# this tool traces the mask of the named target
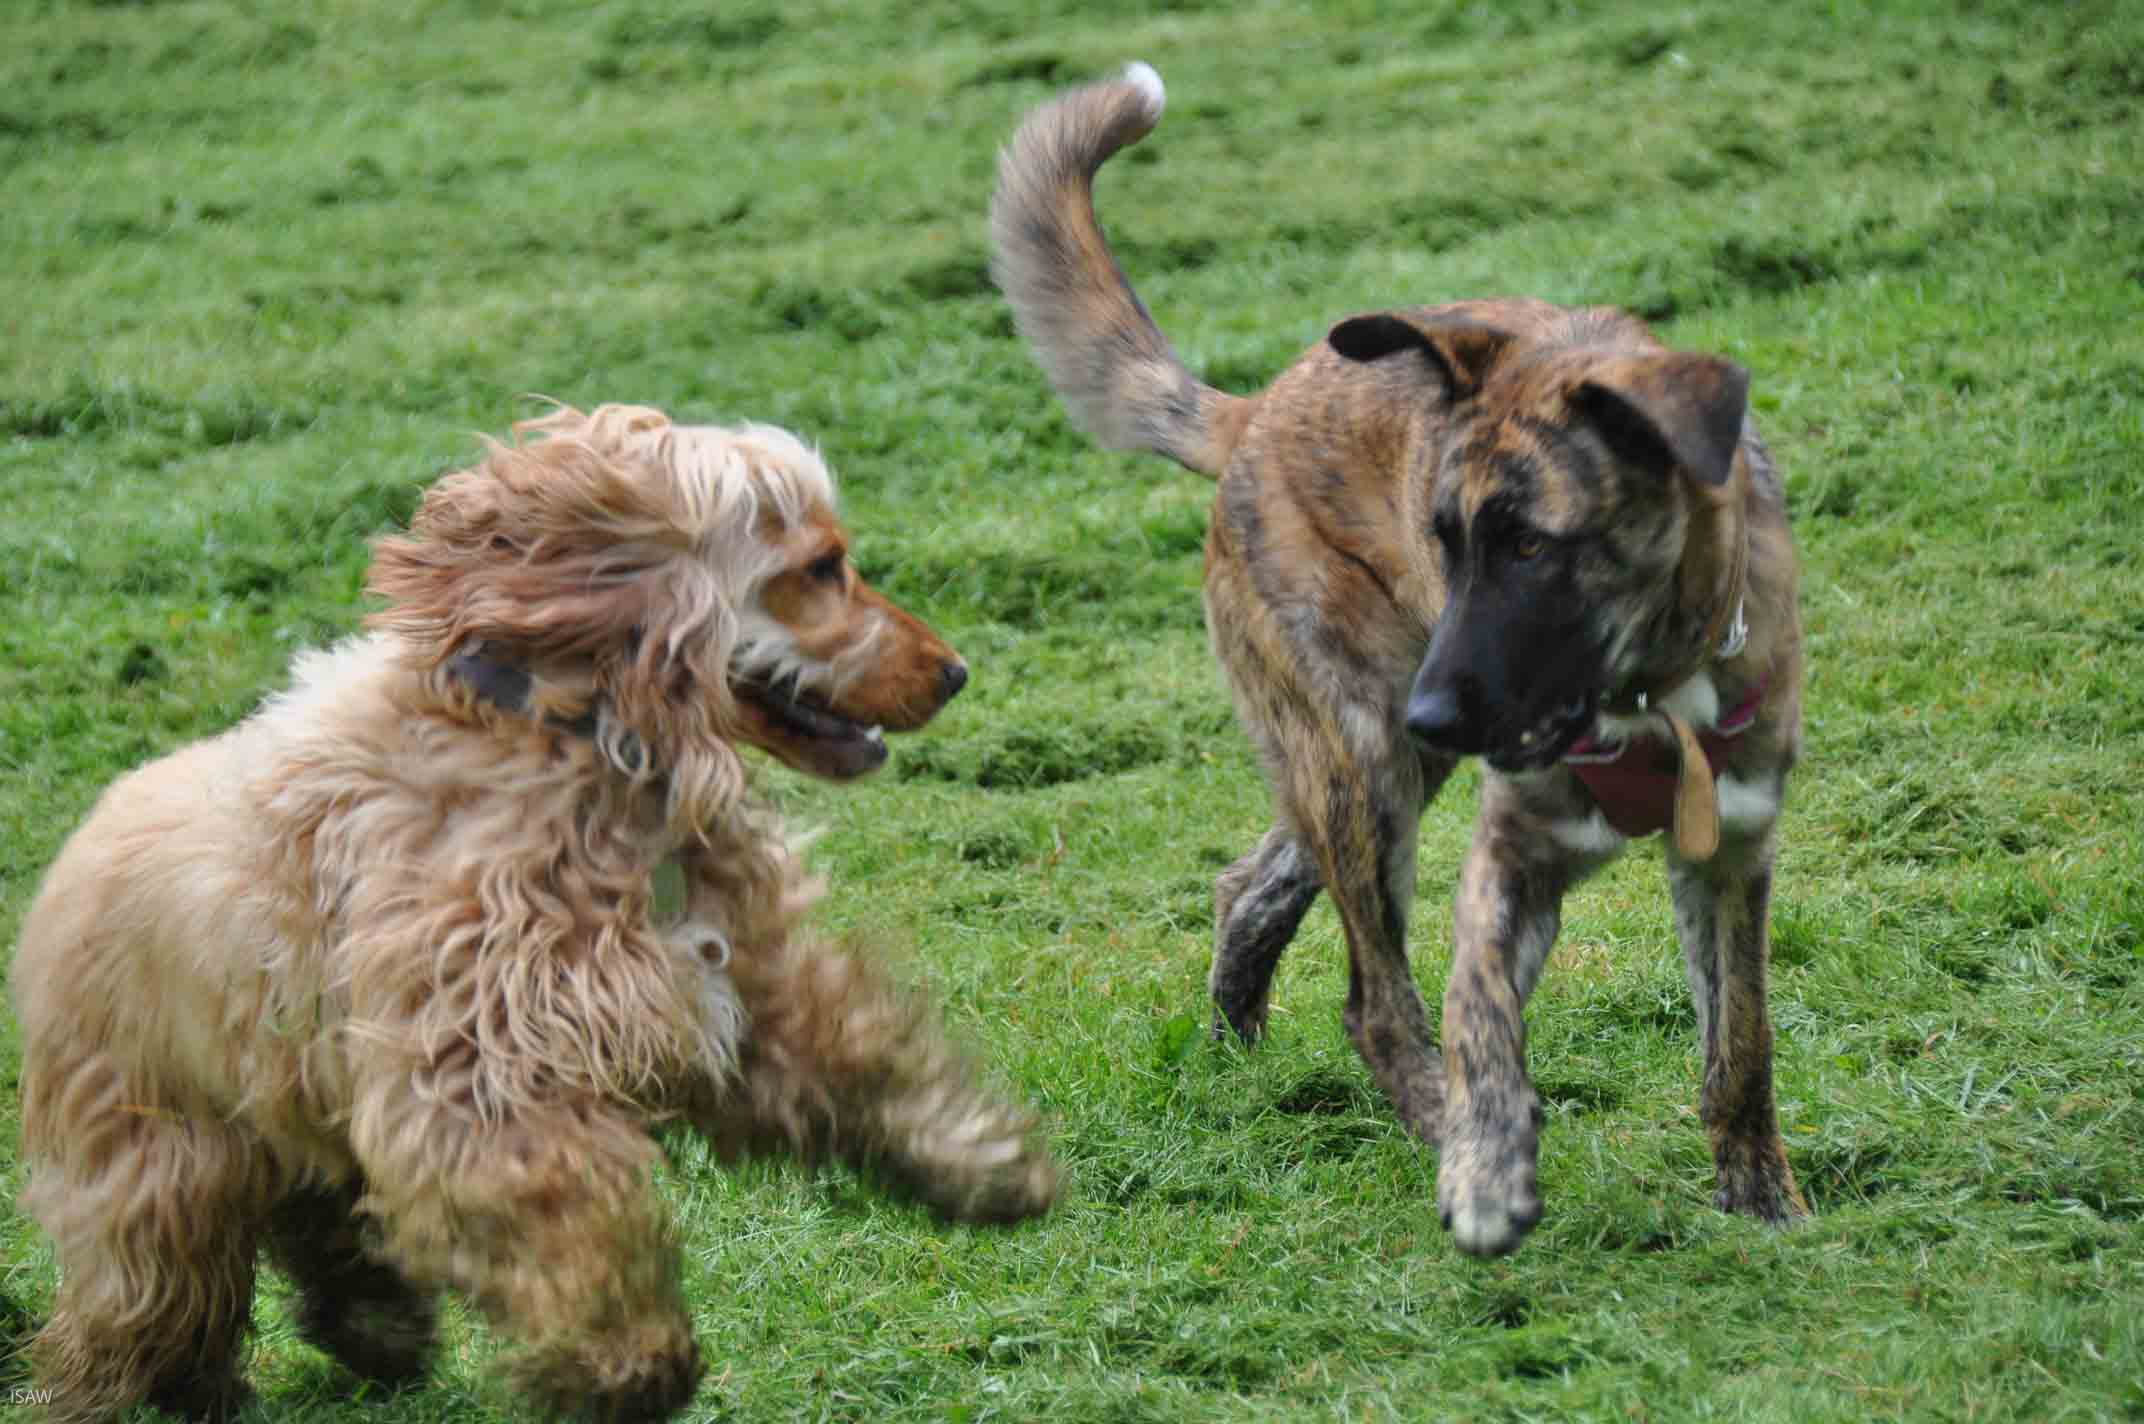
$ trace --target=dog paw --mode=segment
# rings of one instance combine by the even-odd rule
[[[1263,1036],[1267,1015],[1265,1003],[1261,1002],[1249,1008],[1237,1007],[1216,1003],[1211,1019],[1210,1036],[1214,1043],[1237,1042],[1246,1047],[1255,1047]]]
[[[1043,1214],[1055,1203],[1059,1185],[1058,1167],[1048,1153],[1021,1140],[999,1144],[997,1150],[974,1149],[955,1170],[910,1178],[919,1197],[938,1215],[948,1221],[973,1224],[1007,1224]]]
[[[922,1202],[940,1217],[953,1222],[1003,1224],[1041,1214],[1055,1202],[1059,1177],[1054,1161],[1037,1138],[1038,1122],[1032,1113],[980,1089],[959,1073],[884,1105],[877,1141],[862,1163],[888,1184]]]
[[[234,1377],[190,1379],[162,1384],[149,1393],[148,1402],[152,1407],[194,1424],[228,1424],[255,1401],[256,1395],[250,1385]],[[62,1413],[52,1417],[71,1417]]]
[[[933,1204],[947,1220],[976,1224],[1008,1224],[1043,1214],[1055,1203],[1059,1181],[1056,1167],[1048,1158],[1035,1158],[991,1179],[978,1182]]]
[[[421,1379],[428,1372],[436,1340],[437,1306],[433,1300],[411,1291],[367,1297],[336,1298],[314,1291],[304,1297],[298,1333],[362,1379],[394,1389]]]
[[[1496,1189],[1469,1188],[1448,1190],[1439,1185],[1440,1218],[1463,1253],[1479,1257],[1493,1257],[1511,1253],[1540,1219],[1543,1205],[1531,1181]]]
[[[583,1421],[587,1424],[659,1424],[676,1416],[691,1401],[704,1371],[695,1340],[683,1328],[661,1325],[614,1335],[598,1335],[567,1349],[524,1356],[512,1366],[513,1381],[541,1417]]]
[[[1462,1252],[1481,1258],[1510,1254],[1542,1217],[1542,1205],[1536,1182],[1533,1134],[1462,1134],[1448,1129],[1438,1169],[1438,1200],[1440,1219]]]
[[[1782,1143],[1741,1144],[1715,1151],[1718,1171],[1714,1206],[1723,1212],[1748,1216],[1776,1227],[1790,1226],[1810,1213],[1787,1164]]]

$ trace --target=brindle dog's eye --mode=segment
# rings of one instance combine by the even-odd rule
[[[1518,536],[1511,546],[1513,558],[1523,561],[1534,559],[1544,552],[1545,542],[1541,536],[1529,533]]]

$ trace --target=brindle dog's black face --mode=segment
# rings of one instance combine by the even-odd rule
[[[1592,726],[1605,698],[1631,681],[1662,617],[1671,617],[1694,489],[1723,487],[1732,467],[1745,409],[1747,376],[1730,362],[1636,344],[1643,327],[1606,310],[1559,317],[1576,325],[1550,339],[1477,321],[1461,310],[1418,322],[1392,313],[1350,319],[1333,328],[1329,343],[1346,360],[1373,361],[1405,351],[1425,355],[1450,437],[1426,492],[1426,531],[1443,574],[1445,601],[1408,698],[1404,724],[1421,745],[1450,755],[1480,755],[1501,772],[1535,770],[1557,762]]]
[[[1558,760],[1593,725],[1607,678],[1607,655],[1580,576],[1582,557],[1578,539],[1551,534],[1528,522],[1518,500],[1491,499],[1472,520],[1463,519],[1456,498],[1440,502],[1431,522],[1447,579],[1447,599],[1410,693],[1404,718],[1410,734],[1428,748],[1457,755],[1480,755],[1498,770],[1513,772],[1542,768]]]

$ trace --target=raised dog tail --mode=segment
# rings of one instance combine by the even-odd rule
[[[999,179],[992,205],[993,275],[1011,304],[1016,322],[1077,424],[1112,448],[1154,451],[1210,477],[1219,477],[1253,403],[1206,386],[1185,367],[1132,289],[1106,244],[1094,213],[1091,182],[1103,161],[1150,132],[1161,116],[1165,96],[1161,78],[1150,66],[1135,61],[1118,77],[1068,91],[1030,113],[1000,156]]]

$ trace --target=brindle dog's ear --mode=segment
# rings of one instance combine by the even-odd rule
[[[1328,342],[1340,356],[1353,361],[1372,362],[1402,350],[1419,350],[1431,358],[1442,370],[1455,395],[1471,395],[1511,340],[1511,334],[1466,319],[1450,319],[1419,325],[1387,312],[1346,319],[1329,331]]]
[[[1736,364],[1718,357],[1668,352],[1619,357],[1602,366],[1573,393],[1573,405],[1623,457],[1642,464],[1680,466],[1699,482],[1716,487],[1727,483],[1741,434],[1747,402],[1748,373]]]

